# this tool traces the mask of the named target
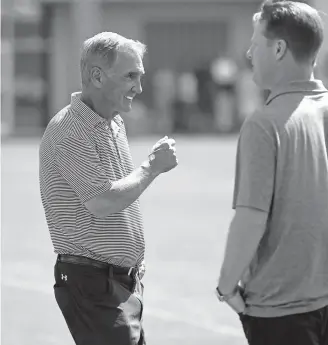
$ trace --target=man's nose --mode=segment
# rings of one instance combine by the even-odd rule
[[[133,88],[133,91],[139,94],[141,94],[143,90],[142,87],[140,78],[137,82],[136,80],[136,83]]]

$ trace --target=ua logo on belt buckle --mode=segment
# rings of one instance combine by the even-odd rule
[[[61,279],[67,281],[67,275],[61,274]]]

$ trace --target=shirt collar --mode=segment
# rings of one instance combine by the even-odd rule
[[[85,104],[81,99],[81,92],[76,92],[71,94],[71,105],[73,109],[77,110],[80,115],[85,122],[90,126],[94,127],[100,123],[104,123],[108,121],[100,116]]]
[[[114,116],[113,121],[109,124],[108,121],[96,113],[81,100],[81,92],[76,92],[71,94],[71,105],[73,109],[77,110],[80,115],[85,122],[90,126],[95,127],[100,124],[110,125],[113,133],[114,137],[116,137],[120,131],[120,126],[123,122],[123,121],[120,115]]]
[[[265,103],[267,105],[274,99],[279,96],[284,94],[293,93],[301,93],[314,94],[312,95],[328,92],[326,88],[324,86],[321,80],[317,80],[315,79],[313,80],[293,81],[283,86],[278,87],[272,90],[267,99]]]
[[[117,137],[120,131],[120,127],[118,123],[118,122],[122,123],[122,121],[123,121],[119,115],[116,115],[113,119],[113,121],[111,121],[111,126],[112,132],[114,137]]]

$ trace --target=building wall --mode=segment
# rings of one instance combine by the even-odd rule
[[[45,102],[47,91],[47,87],[45,59],[47,54],[46,47],[46,41],[44,36],[45,32],[42,15],[38,13],[37,16],[28,19],[20,17],[15,23],[15,75],[15,120],[16,128],[22,130],[26,129],[33,132],[42,122],[47,110],[47,106]]]
[[[72,44],[73,38],[70,22],[70,4],[59,4],[55,6],[51,6],[50,14],[49,63],[49,109],[48,118],[52,117],[53,115],[69,102],[69,92],[73,90],[72,79],[72,68],[76,68],[75,67],[70,58],[73,48]]]
[[[1,2],[1,135],[8,135],[13,132],[15,124],[14,112],[15,104],[14,100],[15,96],[14,83],[14,75],[15,71],[14,60],[14,47],[13,43],[14,37],[14,16],[13,5],[7,0]]]
[[[227,32],[225,46],[227,54],[239,58],[243,55],[248,46],[252,30],[251,17],[260,2],[256,0],[239,0],[239,4],[232,4],[232,1],[209,1],[193,0],[167,1],[143,0],[139,2],[128,0],[112,0],[98,1],[40,0],[43,6],[37,6],[37,1],[21,1],[19,6],[13,6],[12,0],[2,0],[1,5],[1,14],[2,24],[1,37],[2,41],[1,58],[2,75],[1,104],[2,121],[1,132],[7,134],[21,128],[43,127],[55,113],[69,102],[71,92],[80,89],[79,64],[80,51],[83,40],[100,31],[115,31],[127,36],[147,42],[149,38],[149,30],[155,23],[200,22],[225,23]],[[322,16],[325,23],[325,40],[318,61],[318,76],[324,79],[328,87],[328,0],[310,0],[310,4],[327,14]],[[222,39],[213,40],[213,45],[217,44],[218,52],[221,48]],[[151,64],[146,62],[147,72],[151,74]]]
[[[239,0],[239,5],[233,5],[228,1],[213,1],[205,2],[199,0],[167,1],[132,1],[126,0],[112,1],[26,0],[14,3],[10,0],[3,0],[1,4],[2,30],[2,48],[1,52],[2,76],[1,102],[2,120],[1,132],[7,134],[16,132],[41,130],[55,113],[69,102],[71,93],[80,89],[79,60],[82,41],[100,31],[115,31],[123,35],[143,41],[147,44],[150,27],[158,22],[166,23],[171,22],[177,23],[180,21],[192,23],[203,22],[222,23],[226,25],[225,43],[226,53],[240,57],[247,48],[251,33],[251,15],[255,10],[259,1],[247,0]],[[223,47],[212,37],[214,47],[218,44],[218,51]]]
[[[102,27],[101,23],[102,19],[101,8],[97,3],[90,3],[81,1],[81,2],[62,3],[49,5],[50,9],[50,18],[49,71],[49,83],[50,90],[48,118],[50,118],[59,110],[70,102],[70,94],[81,89],[79,63],[82,44],[84,40],[101,31]]]
[[[249,42],[252,29],[251,21],[252,15],[258,7],[258,2],[241,3],[233,4],[233,2],[227,3],[206,3],[205,1],[197,3],[178,3],[174,4],[170,3],[148,4],[113,4],[107,3],[103,5],[103,24],[106,30],[118,31],[124,35],[144,40],[146,39],[145,25],[147,22],[162,21],[170,21],[174,22],[179,21],[224,21],[230,24],[228,40],[230,42],[229,47],[229,53],[234,54],[246,49]]]
[[[17,1],[6,0],[1,2],[1,15],[2,27],[1,34],[3,51],[1,51],[2,77],[2,123],[1,132],[5,135],[9,135],[14,132],[19,132],[24,129],[32,132],[39,127],[46,109],[45,99],[46,89],[44,62],[45,46],[41,7],[33,1],[25,1],[21,2]]]
[[[258,6],[258,2],[244,4],[196,3],[161,3],[155,4],[133,3],[103,3],[100,7],[99,3],[82,2],[84,1],[67,4],[59,4],[53,5],[51,25],[50,80],[51,84],[50,117],[69,102],[69,94],[74,91],[80,89],[79,64],[80,50],[83,40],[100,31],[113,31],[132,38],[141,40],[147,44],[147,24],[159,22],[192,22],[197,23],[209,21],[214,22],[224,22],[227,26],[226,49],[225,53],[233,57],[240,59],[248,47],[252,31],[251,18]],[[219,45],[214,39],[212,45]],[[146,57],[151,61],[151,56]],[[221,46],[217,46],[218,52]]]

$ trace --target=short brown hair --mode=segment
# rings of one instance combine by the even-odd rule
[[[254,21],[265,21],[265,30],[264,35],[268,40],[277,39],[281,39],[285,40],[295,60],[299,62],[309,62],[314,63],[319,50],[323,41],[324,33],[323,22],[317,10],[303,2],[274,0],[267,0],[262,5],[259,13],[254,15]]]

